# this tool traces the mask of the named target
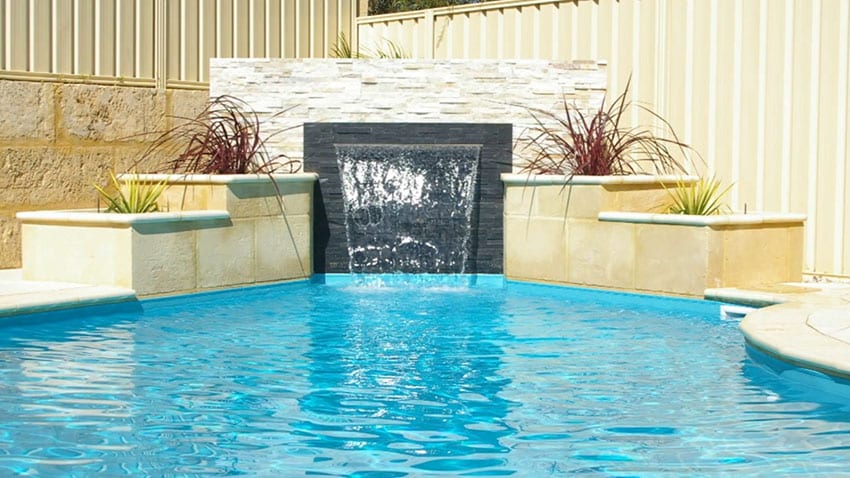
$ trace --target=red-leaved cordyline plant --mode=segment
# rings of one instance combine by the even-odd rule
[[[630,84],[629,79],[623,92],[606,109],[604,99],[598,110],[589,116],[563,99],[563,112],[555,113],[535,108],[528,108],[537,125],[527,129],[519,139],[531,153],[521,171],[530,174],[556,174],[571,177],[577,175],[623,175],[651,173],[687,172],[673,152],[682,154],[691,147],[679,141],[668,122],[644,106],[634,105],[659,120],[671,131],[672,139],[657,136],[645,128],[626,128],[621,123],[624,112],[633,106],[627,100]]]
[[[294,235],[286,214],[283,196],[278,184],[272,175],[279,172],[296,173],[302,168],[300,162],[288,159],[283,153],[271,158],[265,146],[267,140],[294,127],[284,128],[267,135],[261,135],[261,122],[258,115],[243,101],[232,96],[220,96],[210,100],[209,105],[194,118],[173,117],[181,122],[169,130],[157,134],[151,144],[132,167],[137,168],[153,164],[152,172],[184,174],[263,174],[269,177],[276,192],[276,196],[286,228],[292,239]],[[285,114],[288,109],[275,114],[272,118]],[[163,157],[171,158],[157,164]]]
[[[162,157],[172,158],[152,167],[157,172],[165,172],[189,174],[244,174],[249,173],[270,174],[276,172],[298,172],[301,163],[289,159],[283,154],[271,157],[265,147],[267,140],[291,128],[282,129],[265,136],[261,135],[261,122],[258,115],[243,100],[230,96],[220,96],[210,100],[209,105],[194,118],[174,117],[181,122],[176,126],[157,135],[136,164],[148,164]],[[272,117],[284,114],[285,110]]]

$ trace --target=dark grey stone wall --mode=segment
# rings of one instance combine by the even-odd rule
[[[503,188],[499,174],[511,171],[512,124],[448,123],[304,123],[304,163],[306,171],[317,172],[319,176],[314,197],[314,272],[319,273],[350,272],[341,184],[336,154],[335,144],[383,144],[400,145],[430,144],[481,145],[479,172],[476,185],[475,204],[472,214],[472,235],[470,239],[470,252],[465,269],[467,273],[501,273],[503,269]]]

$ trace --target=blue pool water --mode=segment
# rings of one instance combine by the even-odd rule
[[[442,283],[419,278],[400,283],[333,276],[323,283],[298,283],[147,301],[140,304],[25,317],[0,329],[0,476],[27,474],[42,476],[122,476],[207,476],[217,474],[260,476],[543,476],[582,472],[599,476],[837,474],[847,471],[850,453],[850,399],[816,391],[752,361],[735,322],[721,320],[718,304],[505,282],[500,277],[458,278]]]

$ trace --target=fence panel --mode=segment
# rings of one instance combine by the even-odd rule
[[[208,80],[209,57],[327,57],[341,31],[350,39],[357,34],[352,31],[359,10],[357,0],[7,0],[0,3],[0,75],[7,77],[45,79],[74,76],[79,80],[119,81],[147,85],[203,87]]]
[[[701,172],[735,183],[730,197],[733,209],[766,210],[809,214],[806,230],[806,273],[850,276],[850,176],[848,144],[848,57],[850,53],[850,3],[846,0],[500,0],[478,4],[358,19],[358,33],[362,46],[393,40],[415,58],[471,58],[607,59],[610,97],[622,92],[630,78],[633,96],[668,119],[682,139],[693,145],[705,160]],[[636,111],[630,116],[633,124],[658,123]]]

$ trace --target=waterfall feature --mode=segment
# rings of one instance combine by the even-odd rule
[[[342,188],[346,232],[351,272],[364,273],[406,272],[411,273],[464,273],[471,245],[472,221],[481,145],[433,144],[394,145],[390,144],[336,144],[336,154]]]

